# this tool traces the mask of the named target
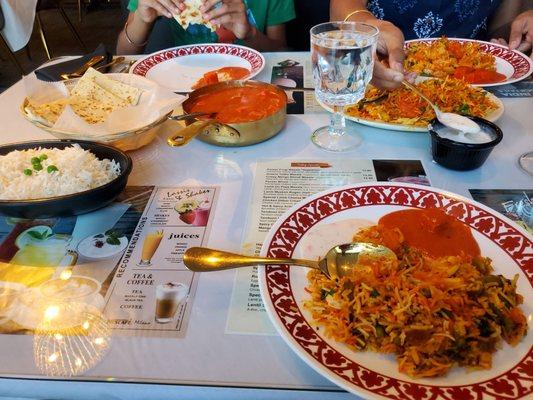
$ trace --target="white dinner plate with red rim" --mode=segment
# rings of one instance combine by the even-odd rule
[[[180,46],[159,51],[146,56],[134,63],[130,69],[130,73],[141,75],[165,87],[177,92],[187,92],[192,90],[192,86],[207,72],[224,67],[243,67],[249,69],[252,73],[245,79],[250,79],[261,72],[265,65],[265,59],[260,53],[253,49],[239,45],[219,43],[199,44]]]
[[[353,121],[368,126],[381,129],[408,132],[428,132],[428,126],[417,126],[405,124],[387,122],[368,118],[353,116],[345,112],[344,113],[344,117],[348,120]],[[486,114],[481,117],[491,122],[496,122],[504,113],[504,104],[501,99],[500,99],[493,94],[481,88],[479,89],[496,105],[495,109]],[[429,79],[435,79],[433,78],[420,76],[415,79],[415,84]],[[321,106],[330,112],[333,112],[333,108],[317,100]]]
[[[463,42],[474,42],[480,44],[481,49],[495,57],[496,67],[496,72],[501,73],[507,77],[504,81],[487,84],[474,84],[473,86],[491,87],[514,83],[522,80],[528,77],[533,71],[533,61],[523,53],[516,50],[511,50],[505,46],[489,42],[471,39],[451,38],[446,38],[449,40]],[[424,39],[415,39],[404,42],[407,49],[411,43],[422,42],[429,43],[440,38],[426,38]]]
[[[531,332],[514,348],[504,343],[503,348],[494,354],[492,370],[469,371],[455,366],[445,377],[414,379],[399,372],[395,356],[369,352],[354,352],[346,346],[324,337],[322,332],[313,325],[310,314],[301,305],[307,297],[307,268],[281,266],[260,267],[260,289],[267,312],[280,335],[300,357],[319,373],[341,387],[365,398],[419,400],[481,400],[499,398],[511,399],[526,398],[533,394],[533,336]],[[495,271],[511,278],[518,273],[518,292],[525,297],[521,307],[531,327],[533,316],[533,245],[531,235],[506,217],[475,201],[435,188],[409,184],[387,183],[371,183],[347,186],[314,195],[295,205],[279,218],[268,234],[261,252],[262,256],[301,257],[310,249],[303,244],[315,242],[318,236],[328,241],[331,233],[339,240],[339,227],[346,221],[365,220],[375,224],[381,216],[399,209],[440,207],[469,226],[484,255],[492,258]],[[306,240],[314,233],[313,240]]]

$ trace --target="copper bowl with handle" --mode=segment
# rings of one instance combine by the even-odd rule
[[[203,87],[190,93],[188,98],[182,105],[185,117],[193,112],[192,108],[196,100],[201,96],[227,88],[258,87],[264,87],[275,91],[281,95],[284,100],[283,105],[274,113],[257,120],[248,122],[226,123],[217,122],[216,117],[210,119],[185,119],[187,127],[168,138],[167,143],[172,146],[181,146],[187,143],[194,137],[208,143],[220,146],[235,147],[251,145],[265,141],[279,133],[284,126],[286,119],[286,112],[287,98],[285,91],[274,85],[262,82],[233,80]]]

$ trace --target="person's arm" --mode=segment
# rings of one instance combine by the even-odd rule
[[[405,55],[403,48],[405,39],[402,32],[394,25],[390,22],[381,20],[375,17],[370,12],[362,12],[352,13],[357,10],[366,10],[367,0],[330,0],[330,17],[331,21],[344,21],[346,17],[353,13],[348,19],[350,21],[357,21],[366,23],[376,26],[380,32],[378,41],[377,52],[382,55],[387,57],[387,62],[383,63],[377,60],[375,61],[373,75],[372,83],[380,88],[391,89],[398,87],[404,78],[403,62]]]
[[[200,9],[203,13],[204,18],[215,25],[220,25],[233,32],[237,38],[243,40],[247,45],[260,51],[267,51],[280,50],[286,48],[285,28],[284,24],[268,26],[265,34],[249,23],[246,11],[246,7],[242,0],[206,0]],[[218,3],[222,3],[219,6],[215,7]]]
[[[252,27],[251,33],[244,40],[247,46],[254,48],[261,51],[278,51],[287,49],[286,34],[285,24],[280,24],[266,27],[266,34],[259,31],[256,27]]]
[[[170,18],[174,15],[178,14],[184,9],[183,0],[139,0],[136,10],[130,13],[123,29],[119,34],[117,41],[117,54],[139,54],[143,51],[155,21],[157,17],[162,16]]]

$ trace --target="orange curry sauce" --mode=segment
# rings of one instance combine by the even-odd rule
[[[238,80],[244,78],[250,74],[250,70],[246,68],[240,67],[224,67],[219,69],[207,72],[192,86],[192,89],[197,89],[208,85],[231,80]]]
[[[506,76],[500,73],[491,70],[483,69],[477,69],[470,67],[460,66],[455,69],[453,76],[456,78],[461,79],[471,84],[487,84],[500,82],[505,80]]]
[[[480,249],[470,230],[470,228],[451,216],[438,209],[427,209],[423,210],[415,209],[408,209],[393,212],[384,216],[379,220],[378,224],[388,228],[398,228],[402,233],[407,244],[424,251],[433,257],[438,257],[454,255],[469,255],[473,257],[480,255]]]
[[[190,112],[197,112],[216,113],[215,119],[222,123],[233,123],[250,122],[259,120],[275,113],[285,106],[286,99],[283,93],[274,88],[266,87],[245,86],[243,87],[233,87],[223,88],[219,90],[201,95],[195,100],[190,109]]]

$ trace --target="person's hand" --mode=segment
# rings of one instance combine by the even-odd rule
[[[404,75],[403,62],[405,57],[404,46],[404,37],[402,31],[389,22],[380,20],[370,22],[380,30],[377,46],[377,54],[386,57],[383,61],[375,60],[373,75],[372,84],[383,89],[393,89],[401,85]]]
[[[157,17],[162,16],[169,18],[171,18],[175,15],[179,14],[186,8],[182,0],[139,0],[137,9],[137,13],[142,20],[146,23],[152,23]]]
[[[511,30],[509,40],[509,42],[502,38],[493,38],[491,42],[506,46],[508,45],[511,50],[515,49],[524,52],[528,52],[532,50],[533,44],[533,10],[529,10],[518,15],[513,21],[511,25]]]
[[[522,13],[517,16],[514,20],[511,25],[511,30],[509,40],[509,46],[511,50],[516,49],[520,51],[526,52],[531,50],[533,45],[533,10],[529,10]]]
[[[215,25],[219,25],[234,33],[238,39],[244,39],[248,37],[253,28],[248,19],[246,7],[243,0],[205,0],[203,6],[199,7],[203,14],[203,18]]]

